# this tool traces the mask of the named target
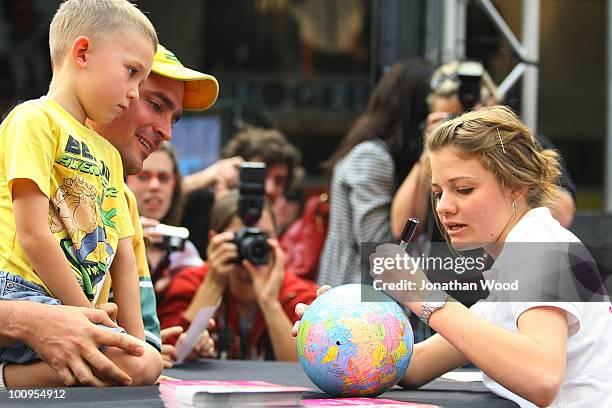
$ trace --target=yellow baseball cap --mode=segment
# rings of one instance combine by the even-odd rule
[[[172,52],[167,49],[162,45],[158,45],[152,68],[152,72],[162,76],[178,80],[185,82],[185,89],[183,101],[183,109],[187,110],[200,111],[208,108],[213,105],[217,98],[219,89],[218,83],[215,77],[185,67]]]

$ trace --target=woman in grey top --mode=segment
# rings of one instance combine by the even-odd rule
[[[328,232],[320,262],[318,282],[335,285],[360,281],[360,245],[364,242],[378,242],[392,239],[390,228],[390,204],[399,181],[403,179],[419,156],[420,142],[419,125],[427,116],[426,98],[431,70],[423,61],[413,59],[393,65],[381,79],[371,94],[365,111],[356,121],[331,158],[324,163],[324,167],[332,170],[330,193],[330,216]]]

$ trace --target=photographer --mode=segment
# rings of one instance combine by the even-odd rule
[[[427,99],[431,112],[427,117],[425,134],[429,133],[440,124],[466,112],[492,106],[498,103],[495,98],[496,88],[490,76],[480,63],[472,61],[460,62],[456,61],[437,68],[432,77],[430,85],[431,91]],[[426,166],[422,155],[414,165],[394,196],[391,206],[391,229],[394,236],[398,237],[407,219],[412,216],[427,221],[420,224],[420,229],[427,233],[429,240],[438,242],[443,239],[434,223],[429,201],[428,174],[423,170]],[[561,193],[551,209],[553,216],[565,227],[570,227],[575,211],[576,188],[561,156],[559,159],[562,173],[560,181]],[[543,136],[535,135],[544,148],[554,148],[551,142]]]
[[[239,214],[239,195],[235,192],[230,192],[215,202],[212,212],[210,239],[207,250],[207,261],[203,266],[184,269],[174,276],[163,299],[158,308],[158,313],[162,328],[179,325],[187,329],[199,309],[219,304],[215,318],[217,325],[214,333],[221,358],[278,360],[285,361],[297,360],[295,341],[290,334],[291,325],[298,319],[293,310],[298,303],[310,303],[316,296],[317,285],[285,271],[284,254],[276,239],[275,223],[269,205],[264,204],[261,216],[255,224],[267,237],[268,263],[256,265],[250,260],[244,259],[239,263],[239,258],[245,258],[236,243],[237,232],[243,229],[244,224]],[[262,251],[252,246],[251,257],[255,261],[262,261]],[[244,238],[240,247],[246,247]]]
[[[191,240],[203,256],[208,243],[208,231],[210,227],[210,210],[216,197],[220,197],[228,191],[237,187],[238,178],[238,167],[243,161],[261,162],[265,163],[267,168],[265,180],[265,193],[276,215],[276,210],[286,202],[285,197],[300,179],[303,171],[299,165],[301,157],[299,152],[286,138],[280,131],[243,124],[223,148],[222,153],[222,158],[207,168],[184,177],[181,184],[184,200],[184,209],[181,223],[191,231]]]
[[[335,152],[322,166],[331,171],[330,190],[329,228],[320,260],[318,283],[333,285],[360,282],[360,244],[366,242],[380,242],[391,240],[390,216],[391,202],[398,185],[419,157],[419,125],[427,115],[426,98],[431,69],[424,61],[412,58],[392,65],[380,79],[371,93],[365,110],[355,121]]]
[[[158,227],[159,224],[170,225],[177,225],[180,217],[181,197],[181,181],[176,154],[172,146],[165,142],[159,150],[152,153],[143,163],[143,169],[141,173],[127,177],[127,184],[134,193],[143,225],[147,256],[156,295],[158,302],[161,300],[174,272],[188,266],[200,266],[203,262],[198,252],[191,242],[183,239],[170,240],[172,232],[166,232],[167,228]]]

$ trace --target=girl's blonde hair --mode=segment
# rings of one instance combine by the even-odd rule
[[[59,7],[51,22],[49,32],[49,44],[52,67],[60,66],[74,40],[80,36],[87,36],[94,40],[106,39],[111,35],[124,30],[130,30],[141,34],[151,41],[152,49],[155,54],[158,43],[157,35],[151,22],[136,6],[127,0],[66,0]]]
[[[557,153],[551,149],[543,149],[539,143],[511,109],[504,106],[495,106],[464,114],[437,127],[426,137],[425,152],[435,152],[447,146],[453,147],[466,154],[478,156],[488,170],[492,172],[502,185],[510,188],[515,191],[526,187],[526,201],[531,207],[550,206],[557,200],[560,190],[559,184],[560,170]]]

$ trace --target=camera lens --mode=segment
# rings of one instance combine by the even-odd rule
[[[255,243],[251,249],[251,253],[253,257],[258,259],[266,255],[267,251],[266,247],[260,243]]]
[[[245,227],[235,233],[234,243],[238,246],[238,250],[239,256],[236,262],[240,263],[244,259],[248,260],[252,263],[258,265],[268,264],[270,249],[267,242],[267,237],[260,229],[252,227]]]
[[[255,235],[257,236],[252,236],[244,240],[243,244],[244,252],[244,257],[250,261],[254,264],[260,265],[268,263],[269,255],[269,248],[266,237],[263,235]]]

